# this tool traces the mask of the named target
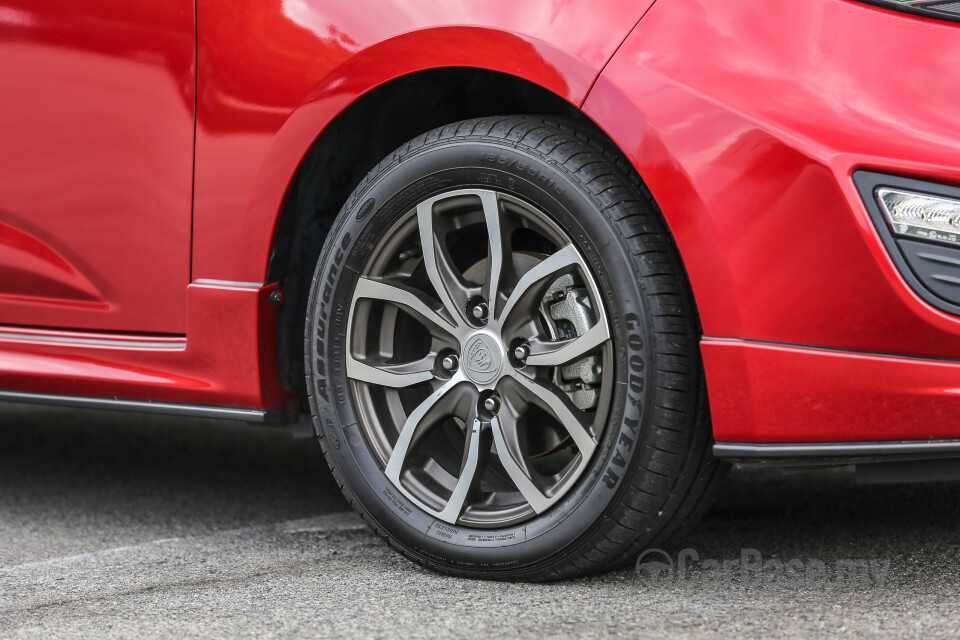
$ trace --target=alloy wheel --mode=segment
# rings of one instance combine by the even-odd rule
[[[588,467],[606,422],[612,390],[612,343],[604,303],[588,265],[570,239],[546,212],[531,204],[495,190],[473,189],[448,192],[425,200],[401,218],[371,251],[348,311],[346,369],[364,435],[390,482],[417,506],[444,522],[490,529],[515,524],[547,511],[570,490]]]

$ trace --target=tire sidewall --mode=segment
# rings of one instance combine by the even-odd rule
[[[598,199],[572,175],[529,150],[510,147],[501,141],[463,140],[425,145],[413,152],[398,152],[393,162],[384,164],[358,188],[345,205],[320,257],[308,306],[306,365],[311,407],[330,460],[364,515],[409,552],[440,565],[504,571],[546,561],[582,542],[609,509],[616,508],[617,496],[639,466],[649,466],[657,461],[638,461],[639,456],[648,455],[646,417],[652,385],[647,383],[648,372],[654,371],[654,337],[643,292],[643,280],[637,277],[627,246],[613,224],[600,212]],[[354,288],[372,250],[401,217],[428,197],[463,188],[489,188],[523,199],[545,212],[565,230],[589,265],[603,297],[614,345],[614,388],[607,423],[593,460],[572,489],[545,513],[522,524],[501,529],[480,529],[450,525],[422,511],[392,485],[374,457],[359,426],[353,396],[346,375],[347,324]]]

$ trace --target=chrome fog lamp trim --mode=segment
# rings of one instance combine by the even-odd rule
[[[876,198],[893,233],[902,237],[913,237],[931,241],[947,243],[960,246],[960,200],[888,187],[879,187],[876,191]]]

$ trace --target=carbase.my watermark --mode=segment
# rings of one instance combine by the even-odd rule
[[[759,550],[748,548],[741,549],[739,557],[726,559],[704,558],[694,549],[685,548],[678,552],[675,559],[664,550],[654,548],[642,552],[636,562],[637,576],[648,586],[676,585],[688,588],[716,587],[725,588],[740,586],[747,588],[780,587],[792,587],[810,589],[839,588],[846,589],[862,589],[882,586],[886,581],[890,566],[890,559],[836,559],[829,562],[814,558],[800,559],[764,558]]]

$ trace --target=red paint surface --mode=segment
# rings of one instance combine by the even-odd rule
[[[656,3],[605,71],[583,107],[621,146],[649,185],[674,234],[694,289],[705,335],[807,345],[862,352],[960,360],[960,319],[931,308],[911,291],[896,272],[854,188],[850,174],[859,167],[960,185],[960,134],[955,124],[960,82],[954,63],[960,56],[960,29],[957,24],[922,19],[844,0],[765,4],[762,11],[746,0]],[[857,354],[816,359],[772,349],[745,362],[734,356],[709,355],[714,346],[703,346],[717,440],[753,441],[816,440],[832,441],[960,436],[960,425],[943,417],[956,407],[954,396],[945,390],[958,369],[938,366],[933,374],[907,360],[892,359],[882,368],[864,366]],[[859,378],[835,393],[826,382],[837,371]],[[923,51],[924,65],[915,65],[902,51]]]
[[[702,342],[716,440],[728,442],[804,442],[905,440],[958,437],[957,415],[960,410],[960,363],[856,354],[728,341],[711,341]]]
[[[601,7],[593,0],[461,0],[449,3],[432,0],[330,2],[326,0],[268,0],[240,3],[230,0],[203,0],[198,11],[200,76],[199,80],[193,278],[264,281],[275,223],[292,175],[313,141],[342,110],[367,92],[392,79],[424,69],[464,66],[500,71],[526,78],[577,105],[584,99],[598,73],[652,1],[609,0]]]
[[[263,282],[283,196],[305,152],[333,119],[362,95],[396,77],[434,67],[473,66],[527,78],[584,110],[623,150],[657,198],[683,257],[707,337],[703,350],[717,439],[755,442],[871,440],[960,436],[953,424],[960,382],[960,362],[960,319],[932,309],[908,289],[885,252],[850,179],[857,167],[960,185],[960,134],[956,126],[960,26],[892,12],[846,0],[756,4],[756,0],[670,0],[631,2],[472,0],[447,4],[430,1],[198,0],[195,42],[193,7],[187,0],[119,5],[101,0],[47,10],[21,0],[0,0],[0,76],[5,92],[0,125],[0,324],[108,332],[186,335],[185,350],[79,346],[0,339],[0,388],[279,409],[288,401],[276,384],[274,313],[263,290],[186,285],[199,278]],[[750,343],[742,340],[810,345],[812,350]],[[193,157],[194,81],[196,85],[196,151]],[[862,355],[858,352],[911,356],[919,359]]]
[[[960,320],[928,307],[904,285],[885,251],[851,180],[852,170],[862,167],[960,184],[960,131],[956,126],[956,99],[960,94],[960,75],[949,69],[960,56],[960,27],[841,0],[765,5],[763,12],[747,0],[719,2],[657,2],[613,61],[583,107],[624,148],[656,197],[677,241],[694,288],[705,336],[756,339],[862,351],[960,359]],[[926,51],[923,69],[901,56],[903,49]],[[697,55],[670,44],[679,41],[696,44]],[[897,42],[897,46],[870,48],[872,42]]]
[[[268,302],[275,285],[259,289],[242,289],[192,284],[187,289],[187,337],[184,349],[66,344],[0,336],[0,389],[127,399],[136,399],[255,408],[285,409],[289,398],[279,387],[276,369],[276,311]],[[130,336],[18,329],[7,331],[34,337],[94,337],[115,340],[134,340]],[[167,338],[159,341],[168,344],[175,339]],[[148,340],[143,335],[137,341]]]
[[[0,0],[0,324],[182,334],[185,329],[186,286],[189,282],[195,67],[193,0],[129,2],[94,0],[72,3],[48,3],[29,0]]]

